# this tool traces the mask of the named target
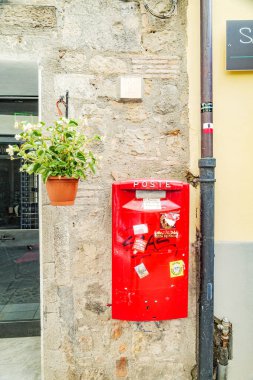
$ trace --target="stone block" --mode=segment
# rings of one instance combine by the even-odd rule
[[[72,73],[83,73],[84,70],[87,69],[87,59],[84,51],[72,50],[60,49],[59,52],[59,62],[61,66],[61,67],[65,72]]]
[[[126,111],[121,117],[123,116],[126,120],[132,123],[141,123],[148,119],[152,117],[152,113],[147,109],[143,106],[138,104],[129,104],[126,110]]]
[[[107,375],[104,369],[90,367],[83,370],[81,375],[80,380],[111,380],[111,376]]]
[[[43,281],[43,289],[44,291],[42,297],[43,311],[45,314],[48,313],[57,313],[59,310],[58,295],[57,291],[58,289],[54,279],[48,280],[50,279],[47,279]]]
[[[93,57],[92,57],[89,63],[89,67],[90,71],[99,74],[109,75],[127,73],[128,71],[128,66],[126,61],[125,60],[114,57],[110,57],[106,56],[97,55]]]
[[[131,1],[126,3],[96,0],[84,2],[80,0],[75,0],[66,5],[64,19],[62,41],[62,45],[68,47],[84,47],[100,51],[129,52],[134,52],[141,51],[140,17],[136,3]]]
[[[52,212],[52,208],[49,206],[44,206],[42,209],[42,215],[41,213],[42,223],[42,228],[43,232],[41,244],[41,255],[42,259],[41,262],[46,263],[54,263],[55,259],[54,244],[54,232],[52,228],[48,225],[47,219],[48,217],[50,221],[52,217],[51,210]]]
[[[111,99],[116,100],[118,96],[118,78],[109,79],[101,76],[97,76],[92,82],[92,85],[94,85],[96,92],[98,98],[104,98],[108,100]],[[93,117],[95,116],[94,114]]]
[[[169,360],[165,361],[156,361],[155,364],[151,365],[148,363],[144,364],[138,363],[136,367],[135,372],[131,379],[134,380],[152,380],[156,379],[169,380],[190,380],[191,378],[190,374],[185,373],[184,368],[182,364],[178,362],[170,362]]]
[[[16,4],[25,5],[29,5],[46,6],[56,6],[57,4],[56,5],[57,0],[5,0],[2,2],[7,2]]]
[[[167,85],[162,85],[160,91],[160,95],[159,99],[156,103],[154,109],[154,111],[160,114],[164,115],[172,112],[175,110],[179,103],[179,92],[176,86],[171,84],[165,84]]]
[[[44,281],[48,282],[53,281],[54,281],[55,271],[55,264],[53,263],[45,263],[43,267],[44,269],[43,273],[43,277]]]
[[[176,31],[172,30],[161,30],[163,31],[158,31],[154,33],[148,33],[143,35],[143,46],[145,50],[151,53],[173,53],[174,49],[175,49],[175,45],[178,40],[178,36]]]
[[[111,140],[111,150],[118,154],[121,152],[119,160],[124,159],[127,155],[136,156],[144,156],[144,154],[146,158],[156,156],[157,152],[156,149],[156,145],[159,144],[159,136],[156,136],[156,131],[145,126],[139,127],[134,126],[130,126],[125,127],[118,124],[118,131],[115,136]]]
[[[74,321],[74,310],[73,291],[72,287],[69,283],[67,286],[59,286],[58,288],[59,306],[59,313],[62,323],[69,327],[69,331],[73,325]]]
[[[44,318],[43,319],[43,345],[45,349],[45,354],[47,358],[47,353],[51,350],[59,350],[59,349],[64,338],[62,335],[61,327],[59,321],[60,321],[59,314],[57,313],[53,313],[49,312],[51,313],[43,313]],[[49,362],[46,364],[50,366]]]
[[[63,97],[68,89],[71,102],[71,97],[84,100],[91,101],[96,99],[96,92],[90,81],[94,80],[94,75],[73,74],[55,74],[54,85],[55,92],[58,97],[63,95]]]
[[[9,4],[1,5],[0,22],[0,30],[7,31],[7,29],[10,35],[10,28],[14,29],[27,30],[31,30],[38,31],[55,28],[57,24],[56,15],[56,7],[41,6],[37,6]]]
[[[65,355],[59,350],[53,350],[47,347],[47,349],[44,355],[44,362],[46,363],[44,373],[44,379],[42,380],[55,380],[64,379],[69,380],[68,375],[68,367],[65,360]]]

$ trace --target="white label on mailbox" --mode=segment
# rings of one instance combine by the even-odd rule
[[[161,204],[161,200],[159,199],[143,199],[143,209],[146,210],[160,210],[162,209]]]
[[[148,225],[146,224],[141,224],[139,225],[135,225],[133,226],[134,234],[135,235],[143,234],[148,233]]]
[[[145,263],[142,263],[140,264],[135,267],[134,268],[139,277],[139,278],[143,278],[149,275],[149,273],[146,268],[144,264]]]

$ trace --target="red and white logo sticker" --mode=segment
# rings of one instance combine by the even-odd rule
[[[160,215],[160,228],[164,229],[168,229],[172,228],[176,226],[176,222],[180,219],[180,212],[178,211],[171,212],[173,211],[166,213]]]

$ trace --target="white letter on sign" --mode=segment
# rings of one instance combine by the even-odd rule
[[[245,40],[247,41],[240,39],[240,41],[241,43],[246,44],[253,43],[253,39],[248,35],[243,33],[243,31],[248,31],[250,33],[252,32],[251,28],[247,27],[243,27],[245,28],[240,28],[240,31],[239,29],[240,34],[249,39],[247,40],[249,41]]]
[[[138,186],[138,183],[140,182],[134,181],[134,187]]]

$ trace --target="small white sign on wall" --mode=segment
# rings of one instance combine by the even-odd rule
[[[119,95],[120,99],[125,100],[142,100],[143,96],[143,78],[139,76],[121,76],[120,79],[120,93]]]

